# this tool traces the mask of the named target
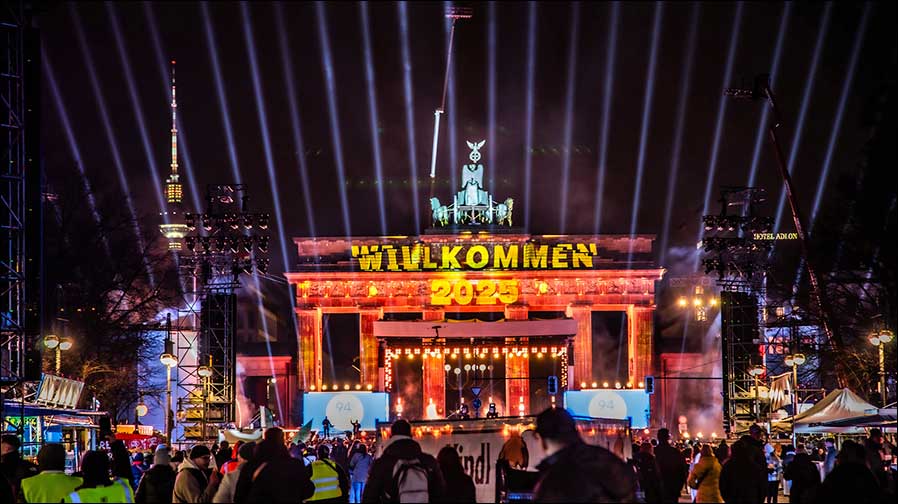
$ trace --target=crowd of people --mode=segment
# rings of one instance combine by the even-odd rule
[[[768,441],[766,433],[759,425],[752,425],[747,434],[730,445],[724,439],[715,444],[696,442],[672,442],[669,430],[660,428],[656,439],[634,443],[632,464],[638,477],[639,500],[649,503],[682,501],[686,490],[689,502],[734,503],[777,503],[781,490],[790,503],[823,502],[850,502],[854,503],[891,502],[895,495],[895,476],[890,467],[895,448],[884,441],[881,429],[871,429],[869,437],[862,443],[850,440],[844,440],[837,451],[835,439],[828,438],[815,445],[781,444]]]
[[[422,451],[407,421],[397,420],[374,458],[374,446],[363,438],[314,438],[307,443],[288,441],[282,428],[268,428],[259,442],[238,442],[233,447],[225,440],[213,446],[195,445],[188,451],[173,451],[161,444],[154,452],[130,454],[122,442],[109,437],[107,449],[85,452],[78,471],[71,475],[65,473],[66,452],[62,445],[51,443],[42,446],[35,465],[19,457],[19,437],[7,434],[2,437],[2,472],[7,484],[0,484],[0,502],[244,503],[293,502],[337,503],[378,502],[475,502],[475,483],[463,468],[457,450],[448,444],[434,457]],[[660,428],[655,439],[634,443],[632,460],[625,462],[604,448],[588,445],[580,438],[574,420],[564,409],[550,408],[536,417],[535,438],[546,456],[537,467],[540,476],[532,495],[536,502],[679,502],[776,503],[781,489],[792,503],[850,501],[855,504],[892,501],[895,493],[894,475],[889,468],[893,447],[883,441],[882,433],[875,428],[863,443],[845,440],[838,451],[832,438],[816,446],[769,443],[765,431],[756,425],[734,443],[672,442],[669,430]]]

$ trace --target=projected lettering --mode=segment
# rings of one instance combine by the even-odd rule
[[[479,280],[474,282],[464,279],[452,281],[445,279],[431,280],[431,305],[468,305],[473,303],[479,305],[493,305],[498,303],[509,304],[516,302],[519,296],[519,287],[516,280]]]
[[[595,267],[598,251],[596,244],[572,243],[537,244],[451,244],[427,245],[423,244],[405,245],[352,245],[351,250],[352,258],[357,260],[361,271],[446,271],[469,270],[544,270],[591,269]]]
[[[798,236],[797,232],[789,232],[787,233],[782,232],[778,233],[753,233],[753,240],[797,240]]]

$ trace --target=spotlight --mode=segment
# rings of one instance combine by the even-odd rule
[[[267,254],[269,248],[270,236],[260,236],[256,239],[258,240],[257,244],[260,251]]]
[[[244,213],[246,214],[242,214],[242,222],[245,229],[248,230],[252,229],[253,223],[253,218],[252,214],[248,214]]]
[[[258,220],[257,225],[260,229],[264,230],[268,228],[269,221],[270,217],[268,213],[259,213],[258,216]]]
[[[205,213],[201,215],[202,225],[205,231],[212,231],[213,225],[213,219],[211,215]]]
[[[196,237],[192,236],[188,236],[186,237],[185,238],[185,243],[187,248],[190,252],[194,252],[196,245]]]
[[[188,212],[185,215],[185,223],[189,231],[195,231],[196,227],[196,223],[195,214]]]

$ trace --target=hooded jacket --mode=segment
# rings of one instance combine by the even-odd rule
[[[198,468],[192,459],[185,458],[179,467],[177,476],[175,481],[172,502],[177,503],[206,503],[211,502],[217,489],[217,485],[210,486],[208,483],[209,479],[205,472]]]
[[[171,503],[172,501],[175,480],[177,475],[169,464],[155,464],[144,472],[135,494],[135,502],[139,504],[164,503]]]
[[[429,502],[441,502],[444,491],[444,482],[439,466],[433,456],[422,452],[420,445],[409,436],[395,435],[385,442],[383,454],[372,463],[362,498],[362,502],[394,502],[389,496],[397,494],[393,477],[393,468],[399,460],[418,459],[430,474],[428,489],[430,496]]]

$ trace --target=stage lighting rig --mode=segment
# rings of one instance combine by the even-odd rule
[[[758,286],[768,268],[768,257],[774,242],[762,238],[772,231],[772,219],[755,215],[756,205],[766,200],[764,190],[752,188],[725,188],[720,197],[721,211],[718,215],[707,215],[702,218],[706,235],[702,242],[703,251],[711,256],[702,260],[706,274],[716,272],[720,283]],[[740,213],[728,213],[732,207],[741,207]]]

